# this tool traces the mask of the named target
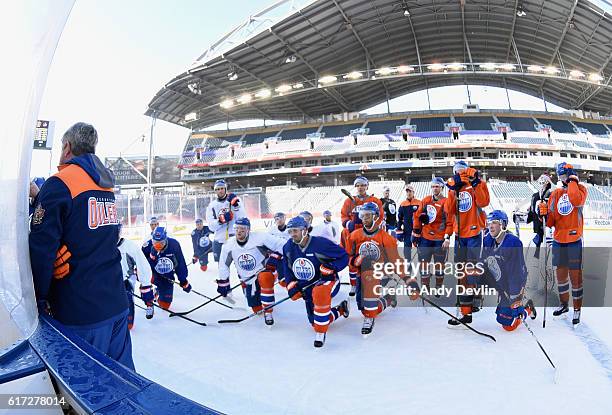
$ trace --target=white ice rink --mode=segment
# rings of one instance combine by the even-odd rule
[[[474,314],[474,328],[496,336],[497,343],[466,330],[447,329],[447,316],[432,307],[423,308],[420,301],[412,306],[387,310],[378,318],[372,335],[365,340],[360,333],[362,317],[352,298],[349,320],[341,319],[331,325],[324,348],[313,349],[314,332],[307,320],[303,301],[285,302],[274,310],[275,325],[269,329],[259,316],[235,325],[216,325],[217,319],[242,317],[248,311],[230,310],[212,303],[191,314],[191,318],[209,323],[208,327],[202,327],[156,309],[155,319],[145,320],[143,310],[137,309],[132,336],[136,368],[140,373],[185,396],[222,412],[233,414],[353,414],[404,413],[437,414],[459,413],[534,414],[612,414],[612,308],[587,308],[583,310],[583,323],[575,330],[567,318],[553,320],[550,308],[546,329],[542,329],[541,310],[537,320],[528,322],[559,369],[557,383],[552,368],[525,327],[508,334],[496,323],[493,307]],[[216,295],[216,267],[210,255],[211,264],[204,274],[195,264],[189,267],[189,280],[195,289],[211,296]],[[187,294],[177,287],[172,308],[181,312],[199,304],[205,300],[194,293]],[[592,231],[585,236],[594,245],[601,245],[610,237],[610,232]],[[179,238],[188,259],[192,253],[189,236]],[[344,285],[333,304],[347,298],[348,287]],[[234,296],[238,305],[246,306],[242,293],[235,289]],[[276,286],[277,300],[287,291]],[[232,285],[238,281],[233,273]]]

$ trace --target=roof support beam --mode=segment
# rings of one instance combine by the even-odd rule
[[[513,18],[511,28],[510,37],[509,35],[510,40],[507,47],[506,61],[508,61],[510,56],[510,52],[514,42],[514,35],[516,24],[517,14],[517,10],[519,2],[519,0],[515,0],[515,5],[513,11]],[[516,49],[516,45],[514,45],[515,50]]]
[[[473,62],[468,40],[465,28],[465,0],[460,0],[461,17],[462,23],[462,32],[465,45],[467,51],[470,64],[473,64]]]
[[[575,107],[575,108],[579,108],[586,104],[588,101],[597,95],[603,90],[611,83],[612,79],[612,75],[610,75],[605,83],[605,84],[599,86],[590,94],[585,98],[580,101]]]
[[[420,51],[420,50],[417,37],[416,34],[412,20],[410,13],[407,17],[408,17],[409,24],[411,28],[412,33],[415,44],[416,53],[419,66],[419,70],[422,74],[423,70]],[[405,0],[403,2],[405,9],[403,9],[409,12],[408,5],[407,5]]]

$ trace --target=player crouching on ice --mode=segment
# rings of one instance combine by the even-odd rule
[[[222,247],[219,264],[219,275],[217,292],[224,297],[228,295],[230,287],[230,265],[234,262],[248,305],[257,313],[275,302],[274,292],[275,272],[281,258],[281,254],[286,241],[267,233],[250,233],[250,222],[248,218],[240,218],[235,221],[234,230],[236,235],[230,238]],[[274,309],[270,307],[264,310],[265,324],[271,326],[274,322],[272,314]]]
[[[357,283],[357,294],[356,299],[358,307],[364,316],[364,320],[361,333],[365,336],[369,335],[373,328],[376,317],[389,306],[394,308],[398,303],[395,295],[385,294],[382,288],[388,285],[390,278],[376,278],[374,271],[374,263],[389,263],[396,264],[400,259],[396,239],[378,226],[380,211],[378,205],[372,202],[364,203],[359,212],[359,217],[363,225],[360,229],[355,230],[349,235],[347,250],[350,256],[349,271],[358,274]],[[406,285],[412,288],[412,294],[410,298],[415,301],[418,297],[419,287],[415,279],[403,275],[402,279],[406,281]]]
[[[350,315],[348,303],[345,299],[337,306],[331,307],[332,298],[339,292],[340,284],[338,275],[348,264],[348,255],[344,249],[323,237],[312,236],[308,234],[308,225],[304,218],[299,216],[290,219],[287,226],[291,241],[287,242],[283,249],[283,259],[282,263],[283,275],[287,284],[288,293],[292,300],[303,298],[305,303],[308,318],[315,331],[314,347],[323,347],[329,325],[341,315],[346,318]]]
[[[487,217],[487,225],[489,232],[483,239],[483,250],[481,258],[483,265],[484,273],[482,283],[494,287],[498,291],[499,301],[496,311],[496,319],[506,331],[514,331],[528,315],[534,320],[536,316],[536,310],[531,299],[527,300],[526,304],[523,303],[523,296],[528,274],[523,252],[523,245],[518,237],[507,231],[508,219],[506,213],[500,210],[493,210]]]
[[[581,311],[583,299],[582,252],[582,239],[584,222],[583,217],[583,210],[587,197],[588,192],[585,186],[579,182],[579,178],[572,165],[562,162],[556,168],[557,175],[563,186],[554,190],[551,194],[548,203],[542,201],[539,205],[539,214],[545,219],[546,227],[554,228],[552,248],[552,264],[556,269],[556,275],[561,306],[552,313],[555,317],[568,312],[569,293],[571,280],[573,304],[574,311],[572,323],[575,325],[580,323]]]
[[[181,247],[177,240],[168,237],[164,227],[157,227],[152,234],[152,239],[141,249],[147,258],[153,274],[152,283],[156,285],[158,303],[161,308],[168,310],[173,299],[174,277],[177,276],[183,291],[189,293],[192,288],[187,279],[188,272]]]

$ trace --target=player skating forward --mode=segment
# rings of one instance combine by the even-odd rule
[[[211,231],[215,234],[213,242],[213,255],[215,262],[219,262],[220,255],[222,246],[230,237],[234,236],[234,226],[235,220],[246,217],[246,214],[240,200],[235,194],[227,192],[227,183],[223,180],[217,180],[214,185],[214,190],[217,197],[212,199],[209,204],[206,211],[206,220]]]
[[[248,304],[256,313],[275,302],[274,292],[275,272],[281,258],[281,254],[286,241],[267,233],[260,233],[250,232],[250,222],[248,218],[240,218],[235,221],[235,237],[230,238],[222,247],[219,265],[219,275],[217,292],[225,297],[228,293],[230,288],[230,265],[234,263],[239,278]],[[270,308],[264,312],[265,323],[271,326],[274,322],[272,314],[274,309]]]
[[[121,265],[129,304],[128,325],[128,329],[132,329],[134,322],[134,313],[135,313],[133,292],[135,290],[137,278],[140,282],[140,289],[141,297],[146,306],[146,318],[151,319],[154,314],[154,309],[153,305],[154,297],[151,281],[152,275],[150,266],[140,247],[132,241],[121,237],[122,225],[119,223],[119,238],[117,246],[121,254]]]
[[[482,234],[486,221],[486,216],[483,210],[490,202],[489,192],[485,181],[481,180],[479,172],[475,169],[468,166],[465,161],[457,161],[453,168],[453,177],[446,182],[449,189],[446,205],[448,215],[453,217],[454,221],[455,243],[455,263],[465,263],[464,269],[474,269],[474,265],[479,259],[482,242]],[[475,295],[460,295],[459,300],[462,321],[469,324],[472,320],[472,309]],[[458,284],[467,288],[471,288],[471,277],[469,283],[467,275],[458,279]],[[450,319],[447,324],[454,326],[461,324],[454,319]]]
[[[341,209],[341,219],[343,228],[341,238],[341,245],[346,248],[348,245],[348,239],[351,232],[362,227],[361,219],[359,219],[359,210],[362,205],[368,202],[375,202],[379,207],[382,212],[382,202],[377,198],[372,195],[368,195],[367,192],[369,185],[367,178],[360,176],[354,180],[354,185],[357,191],[352,197],[345,200]],[[351,285],[350,296],[354,296],[356,291],[356,275],[350,273],[350,283]],[[378,226],[382,221],[382,216],[378,221]]]
[[[164,227],[157,227],[152,234],[152,238],[142,250],[148,261],[153,275],[152,282],[157,288],[158,303],[161,308],[169,309],[173,298],[174,280],[176,275],[183,290],[188,293],[193,289],[187,279],[188,272],[181,247],[179,243],[176,239],[168,237]]]
[[[588,193],[586,187],[579,182],[579,178],[572,165],[562,162],[556,168],[557,175],[563,186],[554,190],[551,194],[548,203],[540,202],[539,207],[539,214],[545,218],[547,227],[554,228],[552,248],[552,263],[556,268],[556,273],[560,302],[559,308],[553,312],[553,316],[559,316],[569,311],[568,307],[570,286],[571,282],[574,313],[572,323],[575,325],[580,323],[581,311],[583,299],[582,257],[583,209]]]
[[[209,254],[212,249],[212,244],[208,236],[212,233],[208,227],[204,225],[202,219],[199,218],[195,220],[196,228],[191,233],[192,244],[194,253],[192,260],[194,264],[199,261],[201,271],[207,271],[208,259]]]
[[[414,225],[412,235],[412,242],[417,248],[420,267],[421,285],[429,288],[432,273],[436,278],[435,285],[437,289],[442,286],[444,278],[443,270],[450,242],[450,237],[453,232],[453,217],[447,215],[446,204],[448,199],[442,193],[445,184],[443,179],[439,177],[434,177],[431,182],[432,194],[425,197],[421,202],[414,216]]]
[[[274,214],[274,224],[269,228],[268,232],[274,236],[278,237],[285,240],[289,240],[290,238],[287,231],[286,222],[286,216],[283,212],[278,212]]]
[[[306,306],[307,316],[315,331],[314,347],[322,347],[325,341],[326,333],[330,324],[341,315],[347,318],[349,314],[348,302],[344,300],[337,306],[331,307],[332,298],[339,292],[340,285],[338,275],[348,264],[348,255],[344,249],[325,238],[309,235],[307,222],[300,216],[290,219],[287,225],[291,239],[283,248],[282,268],[287,284],[288,293],[292,300],[303,298]]]
[[[374,272],[375,263],[383,264],[388,263],[396,264],[400,259],[396,240],[377,224],[380,214],[379,206],[374,203],[369,202],[362,205],[359,215],[363,223],[363,227],[352,232],[349,238],[348,250],[350,258],[350,271],[358,275],[357,284],[357,304],[364,317],[361,334],[369,335],[373,328],[376,317],[389,306],[395,307],[397,303],[395,295],[385,294],[381,291],[388,283],[389,278],[377,278]],[[409,279],[404,275],[399,275],[415,293],[410,299],[418,298],[418,285],[414,279]]]

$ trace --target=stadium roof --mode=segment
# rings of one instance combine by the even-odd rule
[[[596,111],[605,115],[612,113],[612,15],[588,0],[312,0],[299,9],[291,9],[283,18],[270,20],[267,16],[293,2],[281,0],[256,15],[224,36],[204,53],[190,68],[167,83],[153,98],[146,113],[166,121],[196,129],[227,121],[250,119],[308,120],[326,114],[359,111],[407,93],[440,86],[464,84],[505,87],[539,97],[565,108]]]

